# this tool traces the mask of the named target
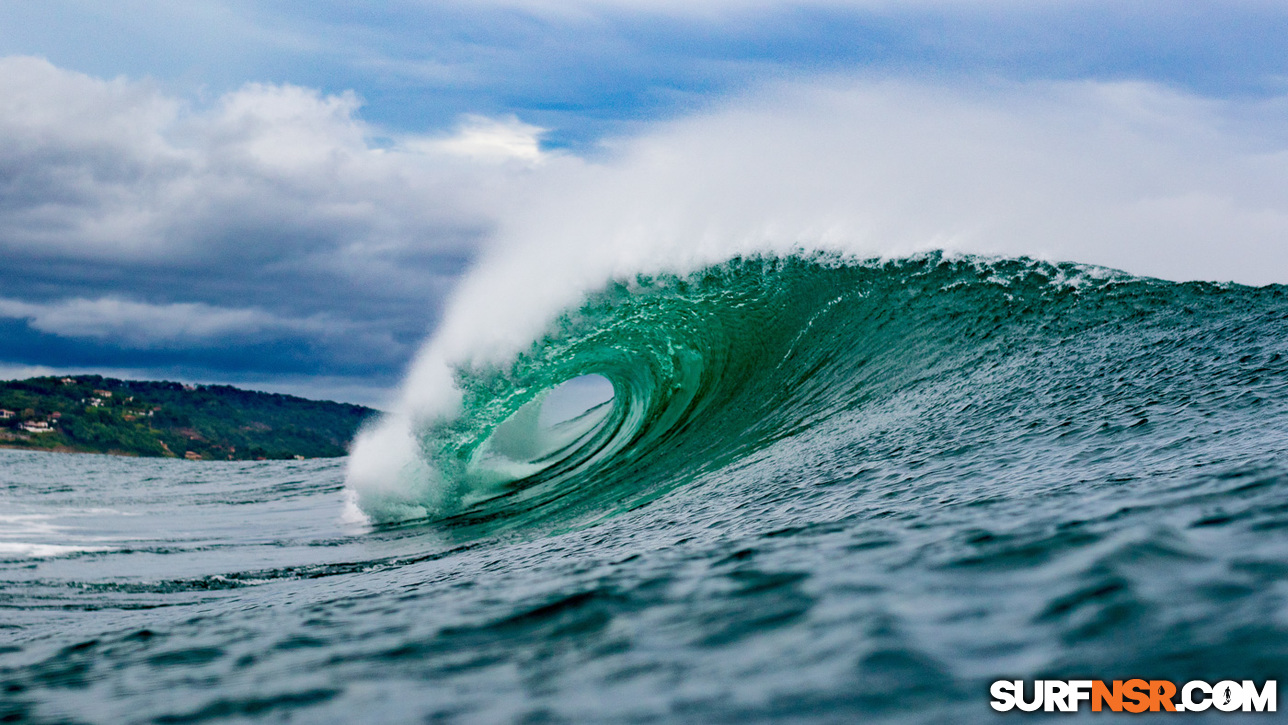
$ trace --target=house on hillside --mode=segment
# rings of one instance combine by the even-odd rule
[[[24,423],[19,427],[23,430],[32,433],[46,433],[53,432],[53,429],[47,421],[29,421]]]
[[[0,409],[0,420],[7,420],[12,418],[16,415],[15,412],[7,409]]]
[[[112,392],[105,390],[93,390],[94,394],[102,398],[112,398]]]

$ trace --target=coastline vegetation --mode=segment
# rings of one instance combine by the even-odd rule
[[[0,447],[155,457],[176,457],[197,460],[256,460],[343,456],[360,425],[379,411],[364,406],[311,400],[288,395],[249,391],[223,385],[189,385],[173,382],[125,381],[94,375],[63,377],[38,377],[25,380],[0,382]]]

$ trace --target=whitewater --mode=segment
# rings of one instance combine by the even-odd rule
[[[1207,104],[1135,86],[1049,88],[1016,117],[976,99],[933,106],[934,93],[879,85],[841,94],[829,87],[785,111],[749,106],[681,123],[602,162],[552,157],[459,288],[387,415],[360,434],[347,460],[201,463],[0,451],[0,718],[7,722],[892,722],[993,722],[988,685],[996,679],[1282,680],[1288,660],[1288,505],[1288,288],[1273,283],[1279,216],[1252,202],[1284,187],[1266,145],[1242,140],[1238,155]],[[1217,150],[1179,173],[1165,163],[1198,138]],[[1247,252],[1242,284],[1215,270],[1233,247]],[[1062,141],[1052,145],[1032,120],[1050,116]],[[772,135],[764,154],[741,153]],[[1200,241],[1220,221],[1226,236]],[[1229,716],[1185,713],[1195,723]]]

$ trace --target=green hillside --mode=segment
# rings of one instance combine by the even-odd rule
[[[0,447],[105,453],[139,456],[239,460],[329,457],[341,456],[362,422],[378,412],[362,406],[310,400],[287,395],[255,392],[219,385],[190,386],[171,382],[127,381],[86,375],[67,377],[44,377],[0,383]]]

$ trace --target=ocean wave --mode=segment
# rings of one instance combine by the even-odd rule
[[[1279,299],[1282,289],[1158,281],[1091,266],[931,253],[898,260],[852,260],[828,253],[738,258],[686,275],[644,275],[612,281],[557,317],[527,348],[507,359],[463,362],[452,367],[453,408],[406,422],[414,455],[376,485],[369,485],[358,455],[348,477],[363,510],[379,523],[425,517],[456,526],[508,527],[587,523],[625,511],[721,468],[750,465],[758,452],[786,438],[805,448],[818,445],[829,423],[905,396],[935,396],[937,406],[963,410],[1015,391],[975,389],[980,373],[1053,358],[1078,338],[1114,329],[1113,339],[1160,335],[1183,320],[1188,305],[1210,305],[1220,298],[1254,305]],[[540,412],[552,392],[591,375],[611,383],[612,399],[553,425]],[[1025,370],[1024,389],[1043,389],[1043,370]],[[850,446],[852,437],[831,432],[825,445]],[[1148,415],[1120,424],[1142,426]],[[1002,425],[995,436],[1017,433]]]

